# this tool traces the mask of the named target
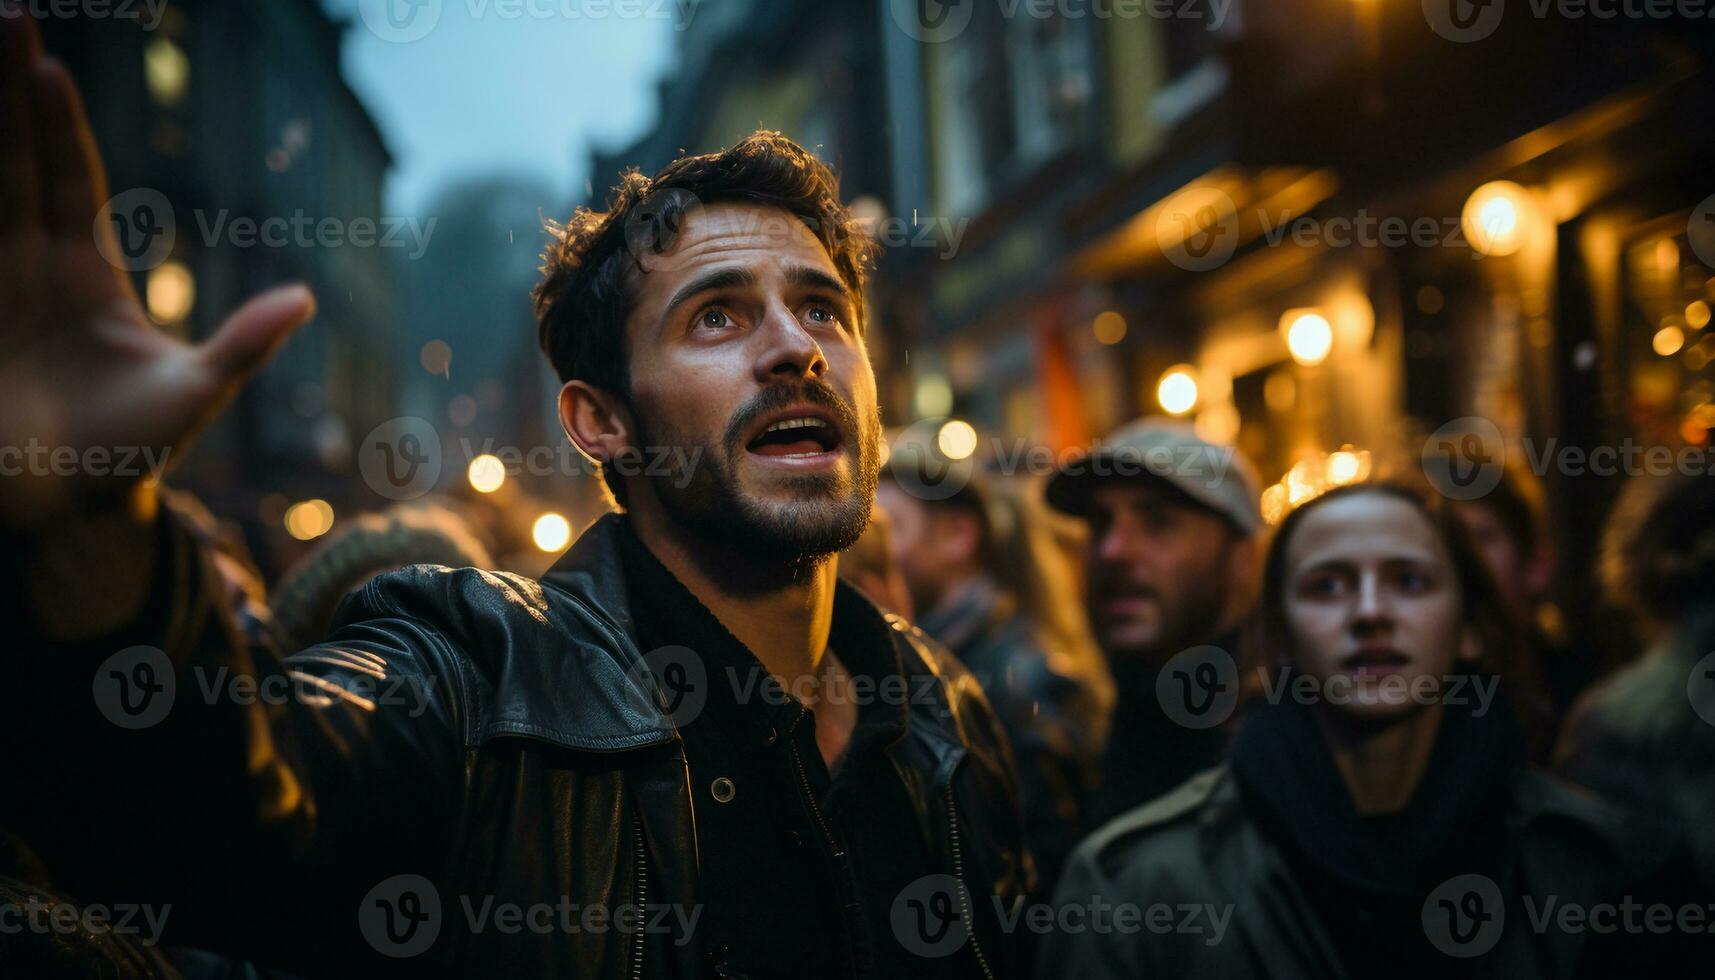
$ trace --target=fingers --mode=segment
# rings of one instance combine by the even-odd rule
[[[221,328],[198,349],[198,356],[217,379],[224,383],[238,383],[258,369],[272,352],[295,329],[314,316],[316,305],[310,290],[301,284],[276,288],[253,299],[230,317]]]
[[[55,59],[45,58],[39,61],[31,78],[35,106],[34,129],[43,217],[48,232],[69,235],[88,235],[107,195],[105,175],[77,88],[69,73]]]
[[[0,0],[0,133],[5,135],[0,140],[0,232],[21,232],[38,228],[40,223],[40,201],[31,102],[33,70],[40,57],[40,43],[33,19],[10,5],[9,0]]]

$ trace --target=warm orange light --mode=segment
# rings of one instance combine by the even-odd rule
[[[1108,311],[1098,315],[1093,322],[1092,329],[1097,340],[1103,344],[1110,345],[1119,343],[1126,335],[1128,327],[1126,320],[1118,312]]]
[[[1538,219],[1538,211],[1531,193],[1523,187],[1511,181],[1494,181],[1479,187],[1466,202],[1462,214],[1462,226],[1467,239],[1475,250],[1484,255],[1503,256],[1514,254],[1529,240],[1534,224]]]
[[[482,493],[493,493],[504,484],[506,477],[505,466],[495,455],[485,454],[473,458],[467,469],[467,477],[472,488]]]
[[[571,528],[569,522],[564,516],[553,512],[547,512],[538,517],[532,526],[532,538],[538,549],[548,553],[557,553],[562,550],[571,542]]]
[[[1199,395],[1198,385],[1195,375],[1195,369],[1188,365],[1182,365],[1165,372],[1158,385],[1157,394],[1158,403],[1168,413],[1174,415],[1183,415],[1191,411],[1196,405]]]
[[[1684,332],[1678,326],[1666,326],[1657,331],[1653,338],[1652,345],[1655,353],[1664,357],[1671,356],[1677,353],[1684,347]]]
[[[332,528],[334,521],[334,513],[330,504],[322,499],[311,499],[294,504],[286,512],[284,519],[285,528],[292,537],[301,541],[311,540],[327,533]]]
[[[1285,332],[1288,349],[1293,359],[1301,365],[1314,366],[1323,362],[1330,354],[1333,342],[1333,330],[1329,320],[1320,313],[1312,310],[1288,311],[1282,322],[1282,328]]]

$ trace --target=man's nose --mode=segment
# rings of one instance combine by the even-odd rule
[[[781,303],[771,303],[759,334],[764,345],[756,362],[756,380],[765,385],[789,379],[821,378],[828,371],[828,362],[820,345],[788,307]]]
[[[1095,555],[1099,563],[1110,565],[1130,564],[1138,560],[1142,551],[1140,537],[1136,529],[1123,521],[1114,521],[1100,534],[1095,543]]]

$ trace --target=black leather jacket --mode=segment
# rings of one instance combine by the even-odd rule
[[[172,903],[169,942],[222,950],[311,976],[690,977],[710,974],[699,940],[666,930],[583,927],[578,908],[694,907],[698,900],[696,841],[685,757],[634,640],[633,617],[647,615],[647,598],[626,596],[612,516],[599,520],[540,582],[508,574],[419,565],[377,578],[348,599],[327,642],[283,658],[238,643],[197,546],[169,520],[162,522],[159,572],[148,618],[125,635],[73,648],[32,642],[0,659],[0,709],[26,741],[15,763],[0,767],[0,820],[26,838],[83,901]],[[1012,976],[1020,970],[995,910],[1028,888],[1009,749],[973,678],[913,626],[888,617],[906,674],[933,677],[934,704],[913,700],[906,736],[889,748],[937,865],[965,882],[971,899],[957,910],[975,934],[947,959],[972,976]],[[570,904],[572,928],[535,929],[529,908]],[[127,717],[146,687],[172,700],[165,717],[135,728],[155,710]],[[137,671],[136,642],[165,651],[154,675]],[[523,905],[525,920],[503,924],[494,909]],[[122,709],[101,689],[126,678]]]

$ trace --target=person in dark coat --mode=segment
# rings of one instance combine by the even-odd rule
[[[1636,477],[1625,490],[1605,533],[1600,577],[1611,600],[1636,612],[1649,645],[1644,655],[1592,689],[1574,707],[1556,753],[1556,766],[1564,775],[1620,801],[1668,818],[1686,835],[1702,886],[1715,892],[1715,480],[1706,474]]]
[[[1041,953],[1039,976],[1174,978],[1595,977],[1686,968],[1688,937],[1624,934],[1598,927],[1631,902],[1670,895],[1675,839],[1642,818],[1527,766],[1522,733],[1488,664],[1514,633],[1490,579],[1445,501],[1395,484],[1359,484],[1330,491],[1286,516],[1266,557],[1257,638],[1273,660],[1228,762],[1104,827],[1076,850],[1057,895],[1060,922],[1077,924],[1105,911],[1105,927],[1066,927],[1050,935]],[[1568,905],[1587,917],[1573,921],[1554,912]]]

